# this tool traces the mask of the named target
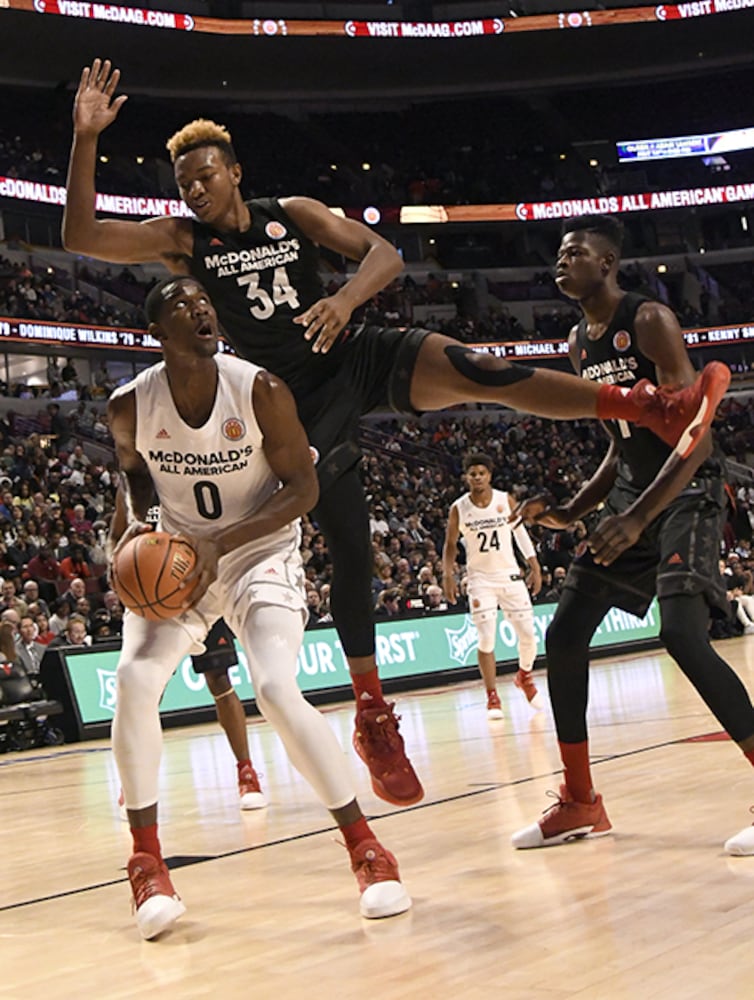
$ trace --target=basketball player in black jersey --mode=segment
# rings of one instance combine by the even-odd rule
[[[648,429],[609,419],[610,448],[596,473],[570,501],[556,506],[541,497],[524,502],[512,516],[560,530],[585,516],[604,500],[604,511],[585,548],[572,562],[546,641],[549,688],[565,775],[558,802],[538,822],[514,834],[513,843],[518,849],[556,845],[581,837],[605,835],[612,828],[600,795],[595,794],[590,771],[586,722],[589,644],[598,625],[613,606],[643,618],[655,594],[659,599],[662,641],[720,723],[754,765],[754,708],[741,681],[709,644],[709,615],[728,615],[728,602],[718,567],[719,550],[725,516],[724,461],[709,432],[687,459],[665,468],[671,449]],[[569,333],[570,360],[584,379],[629,386],[643,378],[688,386],[695,377],[678,321],[670,308],[637,294],[624,292],[617,283],[623,226],[610,216],[587,216],[567,222],[557,257],[556,281],[561,291],[580,305],[584,317]],[[754,830],[751,826],[725,844],[729,853],[754,853]]]
[[[370,583],[372,562],[367,510],[359,475],[358,423],[363,414],[382,406],[411,414],[472,401],[499,404],[553,418],[605,417],[647,423],[680,454],[692,450],[729,383],[730,373],[724,365],[710,365],[692,388],[679,394],[598,385],[558,372],[523,367],[465,348],[450,338],[419,329],[349,328],[352,311],[392,281],[403,267],[396,248],[364,224],[335,216],[323,203],[304,197],[244,201],[240,191],[242,172],[226,129],[202,118],[183,127],[168,143],[178,188],[194,219],[163,217],[140,222],[96,218],[94,181],[99,134],[115,120],[127,96],[115,96],[121,73],[99,59],[83,70],[74,105],[74,126],[62,239],[67,250],[116,263],[162,262],[173,273],[195,275],[211,294],[227,339],[239,354],[284,378],[292,391],[311,443],[319,453],[320,500],[312,515],[326,537],[333,564],[331,599],[334,621],[349,664],[358,706],[353,746],[369,768],[375,793],[395,805],[418,803],[424,793],[406,754],[392,705],[385,703],[377,673]],[[356,272],[333,296],[325,296],[318,273],[317,248],[321,245],[359,263]]]

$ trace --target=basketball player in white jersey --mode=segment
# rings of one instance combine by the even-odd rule
[[[361,893],[361,915],[382,918],[407,910],[412,902],[401,883],[395,858],[376,840],[357,803],[343,753],[324,717],[302,697],[294,676],[306,615],[297,518],[316,503],[318,486],[308,442],[289,390],[278,378],[250,363],[218,352],[218,321],[205,289],[192,277],[172,277],[152,288],[145,306],[151,334],[161,342],[164,359],[112,394],[108,410],[122,475],[111,529],[115,552],[129,539],[152,528],[145,521],[154,490],[161,506],[161,528],[187,538],[197,551],[197,565],[185,582],[198,581],[180,617],[154,623],[127,611],[117,672],[117,700],[113,728],[113,744],[134,844],[128,868],[140,933],[149,940],[168,928],[185,912],[162,857],[157,827],[158,775],[162,738],[158,705],[164,688],[183,657],[203,650],[203,642],[214,622],[223,616],[246,652],[259,709],[279,734],[293,766],[308,780],[341,829]]]
[[[533,707],[540,707],[537,689],[531,674],[537,648],[531,597],[514,550],[513,541],[528,564],[528,583],[534,596],[541,589],[541,571],[531,540],[522,524],[512,530],[509,522],[511,505],[508,494],[491,487],[493,464],[489,456],[475,452],[464,459],[464,477],[469,491],[453,503],[450,509],[443,550],[443,591],[449,603],[457,603],[458,590],[453,568],[460,535],[466,551],[469,599],[472,619],[478,633],[478,664],[487,692],[487,711],[490,719],[502,719],[503,715],[496,687],[496,659],[494,653],[498,608],[502,609],[517,636],[519,669],[513,682],[522,690]]]

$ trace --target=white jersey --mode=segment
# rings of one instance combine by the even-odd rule
[[[263,438],[253,409],[252,388],[260,367],[235,357],[219,353],[215,355],[218,371],[217,392],[211,414],[202,427],[194,428],[184,422],[177,410],[170,391],[164,361],[144,370],[126,388],[136,390],[136,448],[147,464],[158,494],[161,507],[160,527],[169,532],[184,531],[198,538],[215,536],[220,530],[243,521],[255,512],[280,486],[267,461],[262,448]],[[294,522],[265,537],[234,550],[221,559],[221,565],[245,565],[251,555],[287,549],[295,553],[298,543],[298,522]]]
[[[527,559],[535,554],[528,534],[523,527],[516,528],[515,533],[508,522],[511,510],[507,493],[493,488],[490,504],[482,508],[473,503],[468,492],[452,504],[458,511],[459,528],[466,551],[469,587],[486,581],[495,582],[509,581],[522,575],[514,552],[513,537],[522,554]]]

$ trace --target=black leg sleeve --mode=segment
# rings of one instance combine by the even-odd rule
[[[345,653],[352,657],[365,657],[374,654],[374,623],[371,586],[373,556],[370,537],[368,512],[358,468],[353,467],[325,489],[311,515],[326,538],[333,568],[331,605],[334,622]]]
[[[662,625],[661,638],[665,646],[716,718],[733,740],[739,743],[754,736],[754,708],[744,685],[732,669],[712,648],[708,637],[709,609],[703,594],[691,595],[675,595],[660,599]]]
[[[555,615],[546,633],[546,646],[549,693],[559,741],[565,743],[581,743],[587,739],[586,717],[588,696],[589,645],[595,630],[611,606],[567,587],[561,595]]]

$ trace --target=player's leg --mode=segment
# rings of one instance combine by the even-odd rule
[[[592,636],[610,606],[610,600],[599,599],[566,587],[561,596],[555,615],[546,633],[546,648],[548,667],[548,685],[564,772],[564,781],[555,805],[548,809],[539,821],[515,833],[511,841],[517,849],[559,845],[578,838],[599,836],[608,833],[611,827],[600,796],[594,793],[590,768],[586,717],[588,698],[588,678],[589,644]]]
[[[325,488],[312,515],[326,539],[333,566],[331,605],[334,622],[348,661],[357,705],[354,747],[369,769],[375,794],[394,805],[409,805],[420,801],[424,793],[420,782],[406,754],[393,704],[385,702],[380,684],[375,656],[374,617],[371,584],[372,551],[368,525],[368,513],[358,469],[353,467]]]
[[[736,674],[710,644],[708,628],[711,611],[724,617],[730,614],[729,602],[718,568],[719,546],[726,514],[726,503],[723,480],[719,475],[698,480],[662,514],[658,548],[660,554],[657,582],[662,624],[661,640],[725,730],[738,745],[750,763],[754,765],[754,708],[744,686]],[[754,854],[754,827],[750,826],[725,843],[728,853]]]
[[[361,893],[360,911],[364,917],[388,917],[410,908],[411,901],[400,881],[396,859],[379,843],[358,806],[344,755],[325,717],[304,699],[296,681],[296,661],[303,635],[303,621],[300,613],[287,607],[253,604],[243,622],[234,620],[234,625],[247,655],[259,709],[280,736],[292,764],[310,784],[324,805],[331,813],[342,831]]]
[[[516,634],[518,643],[518,660],[519,668],[514,678],[514,685],[521,690],[533,708],[541,708],[541,701],[532,675],[532,671],[537,653],[537,644],[532,603],[528,589],[523,580],[510,581],[502,590],[499,600],[506,619],[510,624]]]
[[[497,689],[497,663],[494,651],[498,616],[498,606],[496,593],[493,588],[476,588],[470,589],[469,595],[472,621],[477,631],[477,657],[478,667],[484,684],[487,701],[487,715],[490,720],[499,720],[504,717]]]
[[[175,622],[150,622],[128,612],[124,620],[123,643],[117,668],[117,698],[112,730],[112,744],[121,782],[134,848],[127,867],[133,894],[137,925],[143,937],[149,939],[169,928],[186,910],[174,888],[162,856],[158,832],[158,780],[162,741],[159,706],[164,689],[177,665],[195,644],[191,634]]]
[[[252,810],[266,807],[267,803],[251,760],[248,739],[246,714],[243,706],[229,678],[228,671],[238,663],[233,634],[222,618],[213,625],[205,640],[205,652],[192,657],[192,666],[195,672],[204,675],[207,686],[214,699],[218,720],[225,733],[236,762],[240,809]]]
[[[597,417],[601,419],[622,419],[647,427],[668,443],[677,447],[681,458],[689,454],[712,421],[716,407],[726,392],[730,381],[730,370],[720,362],[709,363],[692,387],[675,391],[658,391],[645,380],[630,390],[616,386],[597,383],[561,372],[518,365],[484,352],[476,352],[443,335],[430,333],[422,342],[417,354],[410,383],[410,403],[418,411],[434,410],[465,402],[489,402],[554,419],[574,419],[582,417]]]

